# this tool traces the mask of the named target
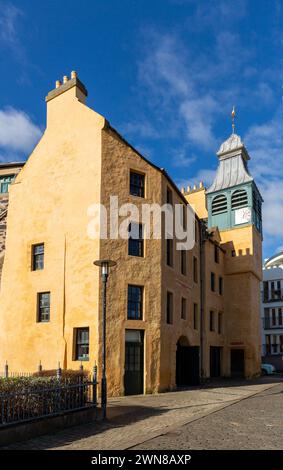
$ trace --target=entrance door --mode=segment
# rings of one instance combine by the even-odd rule
[[[183,346],[178,342],[177,346],[176,357],[176,385],[180,387],[184,386],[195,385],[199,385],[199,347]]]
[[[210,377],[220,377],[221,375],[221,347],[215,347],[211,346],[210,349]]]
[[[144,333],[142,330],[126,330],[125,335],[125,364],[124,385],[125,395],[143,394],[144,390],[144,343],[143,339]]]
[[[244,375],[244,363],[245,365],[244,358],[244,350],[242,349],[231,349],[231,376],[238,377],[243,377]]]

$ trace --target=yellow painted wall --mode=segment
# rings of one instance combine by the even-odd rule
[[[76,87],[74,87],[47,103],[48,111],[47,129],[25,166],[10,189],[6,253],[3,270],[0,304],[0,364],[7,360],[12,371],[34,371],[41,359],[44,368],[56,368],[59,360],[62,366],[78,368],[78,363],[72,361],[73,327],[90,326],[90,365],[97,357],[97,343],[94,339],[98,336],[98,290],[99,274],[92,264],[93,260],[99,258],[99,242],[88,239],[87,232],[88,218],[87,209],[94,202],[100,202],[101,184],[101,131],[105,122],[104,118],[87,107],[76,99]],[[51,291],[51,318],[49,323],[37,323],[36,318],[36,304],[37,292]],[[31,271],[31,244],[45,242],[45,266],[43,271]]]

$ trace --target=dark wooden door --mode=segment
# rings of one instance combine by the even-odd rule
[[[244,350],[242,349],[231,349],[231,375],[235,377],[243,377],[244,375],[244,368],[245,364],[244,357]]]
[[[221,375],[221,347],[212,347],[214,346],[210,347],[210,377],[220,377]]]
[[[183,346],[178,344],[176,354],[176,386],[180,387],[199,384],[199,347]]]
[[[144,390],[144,351],[143,336],[143,332],[140,332],[140,341],[127,341],[126,337],[125,350],[125,364],[124,385],[125,395],[143,394]]]

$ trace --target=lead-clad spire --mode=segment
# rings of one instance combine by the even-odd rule
[[[253,181],[253,179],[248,170],[247,162],[250,158],[246,149],[241,139],[242,138],[233,132],[228,139],[222,143],[217,153],[219,164],[215,178],[211,186],[207,189],[206,193],[210,193],[241,184]]]

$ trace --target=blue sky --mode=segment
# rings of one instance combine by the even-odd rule
[[[0,161],[26,159],[45,127],[45,96],[54,86],[55,80],[75,69],[89,92],[88,105],[102,114],[137,148],[156,164],[166,169],[180,187],[203,180],[208,185],[217,166],[216,150],[231,133],[230,113],[234,104],[237,110],[236,131],[242,137],[251,157],[250,167],[264,198],[264,255],[268,257],[283,246],[283,2],[274,0],[224,0],[83,0],[53,1],[15,0],[11,2],[0,0]]]

